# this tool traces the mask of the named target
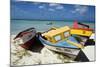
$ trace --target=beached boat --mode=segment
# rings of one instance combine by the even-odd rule
[[[29,49],[30,45],[34,44],[33,43],[34,37],[36,33],[36,32],[35,28],[30,28],[28,29],[27,29],[21,32],[17,35],[16,36],[14,39],[14,43],[16,43],[23,47],[23,48],[28,49]]]
[[[17,35],[16,36],[14,39],[14,43],[15,43],[27,50],[29,50],[35,52],[40,52],[41,50],[44,46],[40,41],[37,35],[38,34],[35,29],[36,28],[30,28],[28,29],[27,29],[21,32]]]
[[[42,42],[44,46],[51,50],[56,51],[62,53],[71,54],[69,55],[77,56],[78,52],[79,54],[80,49],[84,48],[84,46],[77,41],[74,37],[70,35],[70,28],[68,26],[64,26],[64,27],[52,29],[48,31],[41,34],[39,38],[41,42]]]
[[[72,28],[71,27],[70,34],[73,35],[77,35],[89,37],[92,35],[93,31],[94,30],[88,27],[90,26],[82,23],[78,23],[80,22],[75,21]]]
[[[94,36],[92,32],[93,32],[92,29],[90,29],[88,25],[83,24],[75,22],[74,23],[73,28],[69,27],[70,26],[65,26],[58,28],[59,27],[54,27],[44,32],[36,32],[35,28],[30,28],[21,32],[14,38],[14,42],[18,44],[24,48],[28,50],[30,50],[34,52],[41,52],[41,50],[44,46],[49,49],[53,51],[61,53],[66,55],[73,59],[75,59],[77,56],[79,59],[80,53],[83,49],[84,51],[85,46],[91,45],[95,45],[95,43]],[[78,25],[78,24],[84,27],[88,27],[84,29],[82,28],[81,30]],[[83,53],[81,53],[82,55],[83,58]],[[85,30],[85,34],[84,32]]]

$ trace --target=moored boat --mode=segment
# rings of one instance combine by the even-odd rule
[[[47,23],[47,25],[52,25],[53,23],[54,22],[51,22]]]

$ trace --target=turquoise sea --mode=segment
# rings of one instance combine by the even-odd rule
[[[45,21],[41,20],[43,21],[38,20],[40,21],[32,20],[11,20],[11,35],[15,35],[24,30],[28,28],[32,27],[36,28],[36,31],[41,32],[43,32],[51,28],[52,27],[60,27],[68,25],[66,26],[72,26],[73,25],[73,21]],[[91,27],[89,28],[91,28],[95,29],[95,23],[91,22],[81,22],[87,24]],[[53,24],[48,24],[51,23]]]

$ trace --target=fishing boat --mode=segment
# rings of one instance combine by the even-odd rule
[[[30,46],[30,44],[31,46],[33,42],[32,42],[34,39],[34,35],[35,37],[36,32],[35,28],[30,28],[28,29],[27,29],[21,32],[17,35],[16,36],[14,39],[14,43],[18,44],[22,47],[26,49],[28,49]]]
[[[53,23],[54,22],[51,22],[47,23],[47,25],[52,25]]]
[[[88,27],[90,26],[76,21],[75,21],[72,28],[71,27],[70,34],[74,35],[78,35],[82,36],[89,37],[92,35],[93,31],[94,30]]]
[[[37,32],[36,32],[35,28],[30,28],[28,29],[27,29],[21,32],[17,35],[16,36],[14,39],[14,43],[17,44],[27,50],[29,50],[35,52],[40,52],[43,47],[44,47],[40,41],[37,36]]]
[[[42,42],[44,46],[51,50],[62,53],[65,53],[70,55],[77,56],[78,52],[79,54],[80,49],[84,48],[84,46],[77,41],[74,37],[70,35],[70,27],[66,26],[64,26],[64,27],[52,29],[48,31],[41,34],[39,38],[41,42]]]
[[[73,59],[74,59],[78,57],[79,58],[81,56],[80,53],[83,49],[84,51],[85,46],[88,45],[94,45],[95,43],[94,38],[93,40],[94,36],[92,32],[92,29],[89,28],[89,26],[81,23],[74,22],[74,24],[72,28],[68,26],[59,27],[58,29],[58,27],[54,27],[44,32],[36,32],[35,28],[30,28],[25,30],[21,32],[14,38],[14,42],[18,44],[22,47],[28,50],[30,50],[34,52],[41,52],[41,50],[44,46],[45,47],[53,51],[61,53],[66,55]],[[84,28],[80,28],[79,25],[83,27]],[[83,53],[81,53],[82,55],[83,58]]]

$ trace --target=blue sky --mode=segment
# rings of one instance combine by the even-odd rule
[[[77,5],[71,4],[73,5],[69,4],[62,4],[52,3],[48,3],[32,2],[20,1],[12,0],[11,5],[11,19],[31,19],[35,20],[33,19],[38,20],[36,19],[43,20],[71,20],[86,21],[90,21],[94,22],[95,20],[95,7],[93,6],[81,5]]]

